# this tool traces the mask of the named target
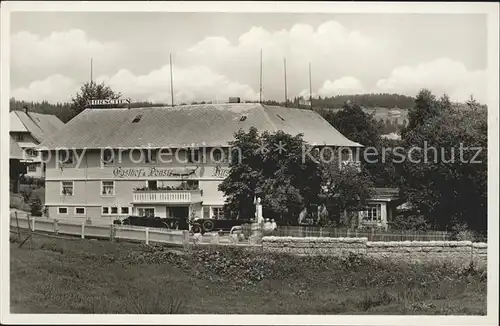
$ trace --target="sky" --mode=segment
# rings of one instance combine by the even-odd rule
[[[258,100],[259,94],[260,52],[263,58],[263,99],[284,101],[284,58],[286,58],[287,90],[289,99],[299,95],[309,96],[309,63],[311,63],[313,96],[328,96],[377,92],[398,93],[413,96],[422,88],[429,88],[437,97],[445,93],[454,101],[463,101],[473,96],[480,101],[486,101],[487,35],[486,15],[476,14],[347,14],[237,13],[94,12],[14,12],[11,16],[11,97],[21,100],[59,102],[70,101],[82,84],[90,80],[90,60],[93,60],[93,78],[98,82],[104,82],[134,101],[170,102],[170,76],[169,55],[172,54],[175,103],[195,101],[226,100],[230,97],[240,97],[244,100]]]

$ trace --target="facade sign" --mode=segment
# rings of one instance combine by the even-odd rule
[[[135,168],[123,167],[117,167],[113,169],[113,175],[118,178],[130,179],[131,178],[152,178],[156,177],[169,178],[189,178],[198,177],[202,178],[205,170],[203,168],[198,173],[198,168],[173,168],[151,167],[139,167]],[[229,175],[230,170],[228,167],[216,166],[212,171],[212,173],[207,175],[214,178],[223,179]]]
[[[90,100],[89,103],[91,105],[117,105],[130,104],[130,99],[99,99],[97,100]]]
[[[215,169],[212,175],[214,177],[221,178],[225,178],[229,175],[230,171],[230,168],[225,167],[221,167],[219,164]]]
[[[180,171],[176,169],[162,168],[155,167],[145,168],[128,168],[116,167],[113,171],[113,176],[121,178],[129,178],[152,177],[188,177],[196,174],[195,173],[196,169]]]

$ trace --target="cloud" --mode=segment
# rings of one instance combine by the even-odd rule
[[[312,96],[315,97],[321,96],[324,97],[331,97],[341,95],[361,94],[365,93],[365,89],[361,82],[357,79],[351,76],[345,76],[340,78],[333,81],[328,80],[324,81],[323,85],[317,90],[313,90]],[[309,89],[303,89],[298,95],[306,98],[310,98]]]
[[[254,100],[259,97],[250,86],[229,80],[226,76],[219,74],[207,67],[203,66],[193,66],[185,68],[173,66],[174,92],[174,101],[178,104],[182,102],[218,100],[226,100],[231,96],[239,96],[245,100]],[[109,85],[114,89],[121,92],[127,97],[157,102],[170,102],[170,65],[166,65],[145,75],[135,75],[131,72],[125,69],[121,70],[113,76],[101,76],[96,80],[102,81]]]
[[[120,45],[116,43],[105,43],[90,39],[83,30],[75,29],[66,31],[60,32],[53,32],[47,36],[43,37],[39,35],[24,31],[12,35],[11,40],[11,52],[12,68],[15,73],[16,80],[29,76],[30,80],[39,80],[57,73],[63,73],[67,74],[72,73],[72,77],[81,76],[83,80],[89,77],[90,59],[92,56],[98,63],[98,68],[113,66],[121,51]]]
[[[471,93],[480,101],[487,101],[486,71],[469,71],[463,63],[447,58],[441,58],[427,63],[422,63],[415,66],[403,66],[393,69],[389,76],[378,81],[376,87],[376,91],[385,92],[398,93],[415,96],[421,88],[428,88],[437,96],[447,93],[453,101],[464,101],[470,98]]]
[[[336,21],[328,21],[315,28],[306,24],[295,24],[289,29],[284,29],[272,32],[260,27],[254,27],[239,36],[238,40],[233,43],[223,37],[208,37],[188,49],[183,57],[183,63],[187,65],[191,62],[200,62],[208,66],[214,67],[223,74],[234,80],[242,81],[251,84],[255,89],[259,89],[260,54],[261,48],[263,55],[263,80],[264,98],[271,99],[281,98],[283,93],[284,58],[286,57],[289,94],[299,94],[304,88],[308,88],[309,81],[308,74],[308,63],[312,62],[312,72],[313,86],[319,83],[323,85],[326,81],[337,80],[339,76],[361,75],[371,75],[376,76],[377,69],[381,69],[380,57],[387,58],[387,50],[384,45],[374,39],[355,30],[351,30]],[[326,93],[332,86],[327,84],[324,90]],[[348,82],[341,79],[338,83]]]
[[[174,100],[176,104],[187,103],[194,101],[226,100],[232,96],[238,96],[245,100],[258,100],[258,95],[250,86],[232,81],[226,77],[213,71],[209,68],[201,66],[196,66],[185,68],[173,66],[174,78]],[[98,83],[104,82],[114,90],[122,93],[124,97],[139,101],[144,100],[163,103],[169,103],[171,98],[170,91],[170,65],[166,65],[145,75],[136,75],[126,69],[119,70],[116,74],[99,76],[95,79]],[[19,99],[38,101],[46,100],[50,102],[69,101],[76,93],[80,86],[76,81],[61,75],[53,75],[43,80],[33,82],[26,88],[19,88],[12,91],[11,95]]]
[[[30,101],[47,101],[52,103],[61,102],[69,102],[79,89],[79,85],[72,79],[62,75],[56,74],[42,80],[31,82],[28,86],[15,89],[11,91],[11,97],[21,100]]]
[[[236,96],[249,100],[258,98],[261,48],[263,55],[263,99],[281,100],[284,92],[284,57],[286,61],[288,93],[290,97],[298,95],[309,96],[309,76],[308,65],[311,61],[313,96],[330,96],[368,92],[395,92],[414,96],[422,88],[428,88],[438,95],[446,92],[453,100],[465,100],[472,94],[482,102],[486,97],[486,71],[471,71],[461,62],[447,58],[443,58],[415,65],[395,67],[394,59],[401,54],[383,41],[346,27],[334,20],[323,23],[316,28],[306,24],[296,24],[288,29],[270,31],[257,25],[242,33],[233,43],[223,36],[209,36],[180,52],[174,53],[174,90],[176,103],[204,100],[221,99]],[[12,63],[11,69],[12,95],[19,99],[59,101],[68,100],[89,77],[90,56],[94,58],[94,75],[128,97],[138,100],[170,102],[170,72],[161,45],[149,54],[148,60],[141,60],[131,42],[125,43],[106,42],[93,39],[81,30],[73,29],[43,36],[27,32],[18,32],[11,37]]]
[[[343,95],[360,94],[364,93],[365,91],[364,87],[361,82],[357,79],[353,77],[349,76],[345,76],[332,82],[330,80],[326,80],[323,85],[318,91],[318,95],[326,97],[329,96]]]

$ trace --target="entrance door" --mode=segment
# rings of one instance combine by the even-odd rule
[[[167,211],[169,212],[169,217],[179,219],[179,229],[183,230],[187,230],[188,228],[188,223],[187,223],[189,212],[189,207],[181,206],[177,207],[167,207]]]

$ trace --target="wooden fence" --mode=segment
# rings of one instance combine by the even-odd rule
[[[78,236],[82,238],[91,237],[118,239],[126,239],[148,243],[153,242],[160,242],[176,244],[184,244],[192,239],[185,231],[125,225],[88,224],[84,221],[70,220],[56,220],[44,217],[29,218],[27,214],[17,214],[11,214],[11,227],[15,228],[30,229],[34,231],[57,233]],[[356,230],[344,228],[326,228],[306,226],[280,226],[272,235],[284,237],[327,237],[342,238],[347,237],[366,238],[370,241],[447,241],[451,240],[451,232],[441,231],[429,231],[425,232],[407,231],[387,231],[374,229],[370,230]],[[251,225],[242,225],[242,230],[247,240],[251,233]],[[210,243],[212,236],[208,234],[202,237],[201,243]],[[220,237],[220,243],[229,242],[225,237]]]
[[[34,217],[28,214],[18,214],[17,212],[10,217],[10,222],[11,230],[17,233],[19,229],[27,229],[33,232],[53,233],[56,234],[76,236],[83,239],[88,238],[97,238],[113,240],[118,239],[137,241],[148,244],[152,242],[182,245],[187,245],[189,242],[189,236],[188,231],[184,231],[132,226],[109,225],[99,224],[88,224],[84,221],[64,220],[60,220],[43,217]]]
[[[447,241],[451,240],[451,233],[446,231],[394,231],[378,230],[374,229],[370,230],[360,230],[344,228],[327,228],[307,226],[279,226],[273,235],[277,236],[306,237],[364,237],[368,238],[368,241]]]

